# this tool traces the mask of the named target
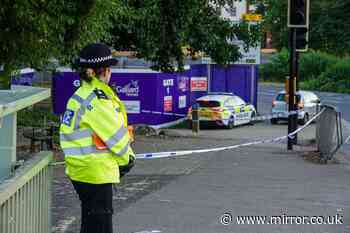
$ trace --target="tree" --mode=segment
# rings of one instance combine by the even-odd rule
[[[12,72],[22,67],[31,67],[39,69],[46,65],[48,60],[54,58],[61,60],[63,62],[70,61],[79,48],[88,43],[103,38],[108,39],[107,29],[110,25],[109,17],[112,13],[113,8],[117,7],[115,1],[101,0],[69,0],[65,1],[55,0],[2,0],[0,7],[0,66],[2,65],[3,69],[0,75],[0,80],[3,87],[9,88],[9,78]]]
[[[319,50],[338,55],[347,55],[350,51],[350,30],[348,30],[350,23],[350,0],[321,0],[317,1],[310,1],[310,16],[309,39],[309,47],[313,49]],[[287,27],[287,1],[273,0],[264,0],[263,3],[266,9],[264,19],[264,28],[272,33],[274,46],[279,49],[288,46],[288,34],[289,30]]]
[[[240,56],[237,46],[229,42],[238,39],[245,40],[247,46],[252,46],[256,45],[259,39],[259,25],[250,26],[250,31],[248,25],[242,22],[241,24],[234,24],[220,17],[220,7],[226,4],[231,4],[235,2],[221,0],[216,1],[200,0],[146,0],[142,1],[134,0],[129,0],[124,7],[124,13],[115,18],[113,33],[113,43],[116,49],[125,49],[136,50],[139,56],[151,61],[155,64],[152,68],[164,71],[173,71],[175,63],[181,70],[184,60],[183,47],[190,47],[192,53],[204,52],[212,58],[216,62],[224,65],[237,60]]]
[[[220,17],[220,6],[235,3],[229,0],[73,0],[2,0],[0,7],[0,70],[2,65],[3,69],[0,75],[0,82],[8,88],[10,73],[22,67],[29,67],[40,69],[46,65],[50,59],[58,59],[62,65],[72,63],[73,58],[82,47],[91,42],[102,41],[118,49],[131,49],[137,51],[138,56],[154,62],[154,69],[165,71],[173,71],[176,64],[181,69],[184,62],[183,46],[191,47],[193,53],[202,51],[209,55],[219,64],[226,64],[239,59],[238,47],[230,42],[238,38],[244,40],[247,46],[256,44],[259,36],[258,29],[260,25],[250,26],[244,23],[240,24],[233,24]]]
[[[320,1],[311,1],[311,12],[310,41],[312,48],[320,49],[326,52],[331,53],[342,56],[350,54],[350,29],[349,31],[350,23],[350,0],[337,0],[327,1],[324,0]]]

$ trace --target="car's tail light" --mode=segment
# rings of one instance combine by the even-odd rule
[[[302,101],[301,100],[298,104],[298,109],[303,109],[304,107],[304,102]]]
[[[224,110],[220,107],[214,107],[210,109],[213,111],[217,112],[221,112]]]
[[[276,105],[276,101],[272,101],[272,107],[275,107]]]
[[[130,125],[127,127],[130,138],[130,141],[133,142],[134,142],[134,127]]]

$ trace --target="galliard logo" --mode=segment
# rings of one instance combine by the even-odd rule
[[[116,86],[115,88],[117,93],[120,94],[125,94],[127,96],[139,96],[139,88],[138,81],[136,80],[130,80],[132,81],[124,86]]]
[[[80,87],[81,85],[81,84],[80,80],[74,80],[73,82],[73,86],[76,87]]]

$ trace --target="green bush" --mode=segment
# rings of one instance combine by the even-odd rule
[[[320,77],[320,78],[322,82],[320,88],[320,90],[325,91],[333,91],[345,93],[350,93],[350,59],[343,59],[345,60],[340,60],[335,64],[334,65],[329,67],[326,72],[323,73]]]
[[[59,117],[53,114],[50,109],[38,107],[33,106],[35,107],[30,107],[22,110],[18,112],[17,117],[17,122],[19,127],[28,127],[41,128],[50,127],[49,124],[54,123],[54,125],[58,126],[59,124]],[[53,140],[55,144],[59,144],[59,135],[56,127],[53,133]]]
[[[36,107],[30,107],[32,108],[27,108],[22,110],[18,112],[17,119],[18,124],[19,126],[38,127],[42,127],[51,122],[59,123],[59,117],[53,114],[49,109]]]
[[[278,53],[274,54],[270,59],[269,63],[259,66],[259,70],[260,76],[264,81],[273,81],[284,82],[284,81],[287,75],[288,77],[289,71],[289,53],[287,49],[283,49]]]
[[[332,55],[326,53],[320,52],[313,51],[306,53],[302,53],[300,57],[300,81],[312,80],[318,77],[323,73],[326,71],[327,67],[333,65],[337,62],[338,58]]]
[[[311,51],[310,52],[301,54],[299,62],[300,75],[299,80],[301,83],[301,88],[304,89],[335,92],[350,93],[350,59],[341,58],[321,52]],[[260,76],[263,81],[277,81],[281,82],[285,80],[285,77],[289,75],[289,70],[288,51],[284,48],[282,51],[276,54],[270,59],[270,63],[266,64],[260,66]]]

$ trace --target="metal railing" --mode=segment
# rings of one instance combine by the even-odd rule
[[[318,150],[320,153],[322,159],[327,160],[332,159],[334,155],[343,143],[342,121],[341,112],[338,112],[336,108],[328,105],[325,105],[321,108],[325,110],[320,116],[317,121],[316,130],[316,138]]]
[[[26,162],[22,167],[18,168],[12,177],[0,184],[0,233],[47,233],[51,232],[51,219],[50,215],[51,201],[51,182],[52,176],[49,164],[52,159],[52,153],[47,151],[39,153],[34,157]]]

